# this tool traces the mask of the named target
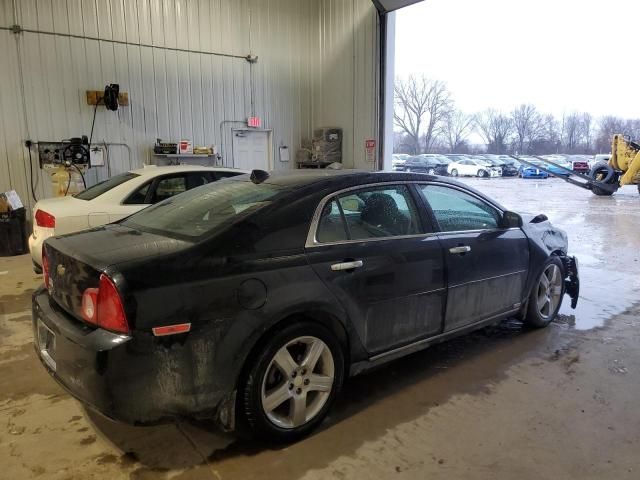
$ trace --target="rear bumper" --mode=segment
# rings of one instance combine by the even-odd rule
[[[72,318],[56,306],[52,306],[47,292],[42,288],[33,293],[32,308],[35,350],[43,365],[54,379],[71,395],[87,406],[112,419],[126,423],[139,425],[161,423],[180,417],[211,418],[218,419],[222,413],[229,417],[228,400],[233,393],[232,387],[228,392],[194,386],[194,379],[192,351],[184,346],[178,346],[148,334],[123,335],[92,328]],[[228,430],[234,428],[231,420],[230,425],[221,425]],[[56,338],[52,341],[44,339],[49,334]]]

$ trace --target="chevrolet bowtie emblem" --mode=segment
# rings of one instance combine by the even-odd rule
[[[58,266],[57,264],[57,269],[56,269],[58,277],[59,276],[63,276],[65,273],[66,269],[63,264],[59,264]]]

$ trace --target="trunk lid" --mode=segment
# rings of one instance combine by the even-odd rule
[[[144,260],[149,257],[159,257],[190,247],[191,243],[133,229],[116,224],[106,226],[61,237],[50,238],[45,244],[45,250],[49,261],[50,295],[52,299],[73,316],[81,320],[82,296],[86,288],[98,287],[100,275],[109,267],[127,262]]]

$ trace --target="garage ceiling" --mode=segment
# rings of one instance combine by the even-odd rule
[[[375,4],[379,11],[384,12],[388,12],[396,10],[412,4],[418,3],[423,0],[372,0],[374,4]]]

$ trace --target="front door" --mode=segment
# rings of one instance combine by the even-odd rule
[[[269,149],[269,131],[263,130],[233,129],[233,164],[234,168],[249,170],[257,169],[266,170],[270,170]]]
[[[420,188],[432,210],[440,231],[438,235],[444,251],[448,274],[448,294],[445,318],[445,331],[450,331],[518,308],[522,299],[528,271],[529,259],[528,240],[520,228],[506,229],[500,228],[502,212],[481,198],[451,186],[431,184]]]
[[[313,267],[347,312],[369,353],[376,353],[442,332],[445,292],[444,262],[439,239],[425,228],[416,207],[416,199],[407,185],[386,185],[368,187],[339,194],[324,205],[312,243],[307,248],[308,257]]]

